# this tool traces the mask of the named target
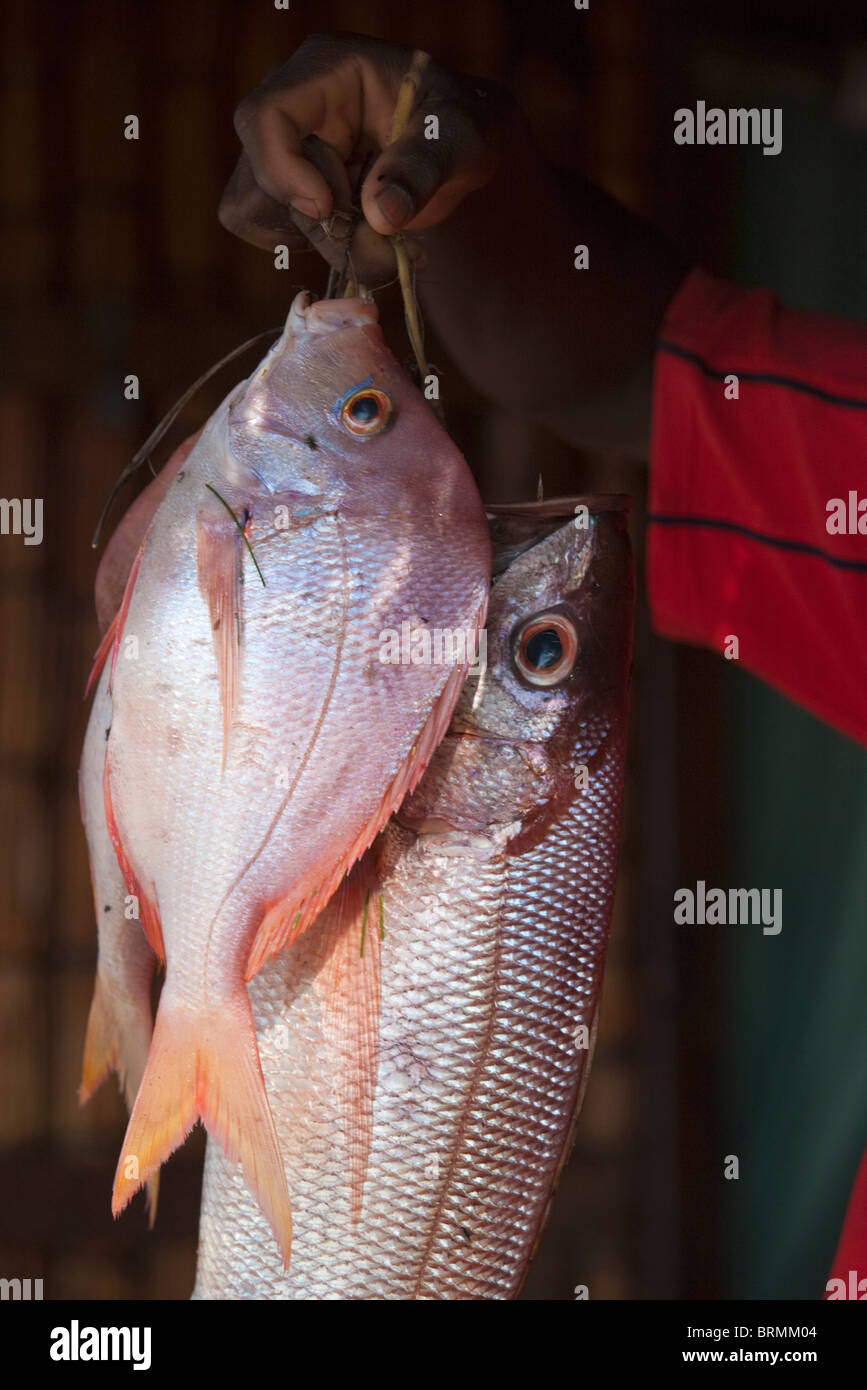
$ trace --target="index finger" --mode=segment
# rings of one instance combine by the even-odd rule
[[[235,115],[235,126],[259,187],[276,201],[293,206],[307,215],[322,218],[331,211],[332,197],[326,181],[301,154],[301,143],[308,134],[318,133],[319,122],[313,107],[320,104],[315,91],[307,92],[306,112],[300,111],[299,93],[291,103],[295,116],[283,109],[282,102],[260,104],[249,98],[240,104]]]
[[[287,62],[271,72],[253,93],[242,101],[236,112],[235,126],[260,187],[273,198],[319,220],[333,211],[333,195],[326,181],[304,156],[302,142],[312,134],[334,149],[346,165],[353,158],[380,150],[386,145],[397,93],[412,50],[364,36],[351,34],[311,34]]]

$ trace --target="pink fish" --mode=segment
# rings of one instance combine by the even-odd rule
[[[231,1160],[239,1162],[288,1264],[292,1220],[282,1160],[261,1071],[246,981],[308,926],[420,776],[447,727],[469,665],[383,660],[387,635],[409,628],[465,634],[468,652],[485,619],[490,559],[484,514],[466,463],[384,345],[371,300],[312,301],[299,295],[277,345],[214,414],[167,488],[133,565],[115,628],[112,656],[112,718],[105,768],[105,814],[120,866],[153,950],[166,961],[166,976],[147,1064],[119,1161],[112,1207],[118,1213],[201,1118]]]

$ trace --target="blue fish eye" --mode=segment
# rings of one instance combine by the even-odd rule
[[[348,412],[354,420],[360,423],[366,423],[378,418],[380,411],[379,401],[371,395],[362,395],[353,400],[348,408]]]
[[[387,392],[373,386],[367,381],[340,400],[338,418],[345,429],[351,434],[359,438],[373,436],[381,432],[387,425],[392,415],[392,402]]]
[[[543,670],[557,665],[563,654],[563,647],[559,634],[552,628],[548,628],[533,635],[528,641],[524,651],[525,658],[529,664],[539,670]]]
[[[575,625],[569,616],[563,612],[553,611],[539,614],[520,625],[513,634],[513,660],[518,672],[527,683],[539,687],[552,687],[565,681],[574,669],[579,650],[578,634]]]

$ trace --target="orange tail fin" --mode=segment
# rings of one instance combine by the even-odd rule
[[[158,1010],[149,1057],[118,1161],[112,1203],[113,1214],[117,1217],[137,1190],[184,1141],[199,1117],[232,1162],[240,1162],[247,1181],[278,1242],[287,1269],[291,1244],[291,1211],[284,1169],[260,1064],[252,1014],[245,990],[205,1012],[195,1013],[171,1001],[165,986]]]
[[[149,998],[145,995],[140,1001],[128,1001],[121,1012],[116,1008],[101,976],[97,973],[87,1027],[81,1083],[79,1090],[79,1104],[85,1105],[99,1088],[112,1070],[116,1071],[128,1110],[132,1111],[146,1064],[151,1033],[151,1015]],[[153,1227],[157,1208],[159,1177],[157,1172],[148,1181],[148,1202],[149,1224]]]

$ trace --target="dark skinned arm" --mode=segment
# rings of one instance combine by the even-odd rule
[[[361,203],[366,221],[352,237],[352,261],[360,280],[372,287],[394,278],[394,256],[385,237],[397,230],[417,234],[418,290],[424,314],[460,370],[492,403],[540,420],[574,446],[608,446],[646,459],[650,432],[652,355],[663,314],[690,265],[656,230],[581,177],[562,175],[544,163],[512,98],[497,84],[450,73],[431,60],[405,133],[392,146],[387,143],[400,81],[410,64],[411,50],[355,35],[313,35],[240,104],[235,122],[244,150],[221,203],[220,218],[233,233],[269,250],[282,240],[298,246],[299,230],[334,261],[333,213],[351,206],[353,185],[362,172]],[[589,269],[575,269],[573,247],[589,247]],[[439,139],[424,138],[425,116],[439,119]]]

